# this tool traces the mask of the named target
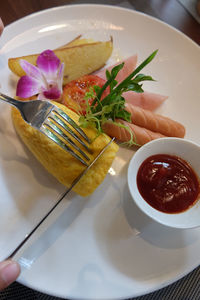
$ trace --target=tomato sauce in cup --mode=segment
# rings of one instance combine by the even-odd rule
[[[151,156],[144,160],[139,169],[137,175],[137,183],[138,189],[141,195],[146,202],[154,208],[162,212],[169,213],[178,213],[182,212],[186,210],[194,204],[198,198],[200,190],[199,180],[197,176],[191,167],[187,162],[180,158],[176,156],[165,154],[157,154],[152,156]]]

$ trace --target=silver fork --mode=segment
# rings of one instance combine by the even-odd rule
[[[82,163],[87,166],[90,159],[86,153],[70,138],[70,136],[77,140],[79,144],[83,146],[88,153],[92,153],[88,146],[91,142],[90,140],[84,132],[69,116],[56,106],[47,100],[41,100],[19,101],[1,93],[0,94],[0,100],[8,103],[16,107],[20,112],[24,120],[30,125],[45,135],[50,139],[54,141],[55,143],[68,152]],[[74,152],[73,147],[78,152],[78,153]],[[79,153],[83,156],[82,157],[78,154]],[[74,129],[72,131],[71,127]],[[67,132],[69,135],[68,137]]]
[[[39,227],[47,218],[54,210],[60,203],[64,198],[94,164],[105,151],[114,140],[115,138],[111,139],[95,158],[88,164],[85,160],[90,161],[88,156],[67,136],[65,132],[66,132],[74,138],[90,153],[92,153],[86,143],[82,141],[82,137],[89,145],[91,142],[87,136],[77,124],[66,114],[60,109],[56,106],[46,100],[39,100],[27,101],[25,102],[16,100],[4,94],[0,93],[0,100],[8,103],[16,107],[20,112],[23,118],[27,123],[35,128],[52,140],[58,145],[68,152],[80,161],[87,166],[74,180],[71,185],[64,193],[61,197],[32,230],[25,237],[6,259],[12,259],[15,255],[36,231]],[[83,159],[78,155],[74,152],[72,148],[76,149],[85,159]],[[74,132],[70,127],[72,127],[77,133]],[[66,145],[66,142],[70,144],[71,146]],[[61,127],[64,131],[64,132],[59,128]],[[76,134],[79,133],[80,137]],[[67,123],[70,125],[68,127]]]

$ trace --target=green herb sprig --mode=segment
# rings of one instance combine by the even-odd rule
[[[94,86],[86,93],[85,98],[87,106],[85,115],[80,117],[79,122],[82,127],[92,126],[96,127],[99,133],[103,132],[102,125],[108,120],[112,121],[116,124],[119,124],[114,121],[118,118],[122,119],[128,122],[131,122],[131,115],[125,108],[125,100],[122,94],[128,91],[133,91],[139,93],[143,92],[142,86],[142,82],[147,81],[155,81],[151,76],[139,73],[145,66],[151,62],[157,53],[158,50],[156,50],[146,59],[129,75],[120,83],[117,82],[116,77],[119,72],[123,67],[125,63],[122,63],[114,67],[110,72],[106,69],[106,76],[107,80],[103,87]],[[110,92],[105,98],[101,99],[104,91],[109,87]],[[131,135],[130,144],[137,144],[133,140],[133,136]],[[95,98],[90,106],[88,99]]]

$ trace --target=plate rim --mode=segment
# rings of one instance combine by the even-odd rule
[[[92,7],[96,8],[101,7],[107,8],[107,7],[114,10],[121,10],[125,11],[130,12],[137,15],[141,15],[147,18],[158,22],[168,27],[172,30],[177,32],[179,34],[184,38],[190,42],[200,50],[198,43],[193,40],[179,29],[170,24],[169,24],[164,21],[159,19],[154,16],[149,15],[144,12],[138,11],[134,9],[124,7],[117,5],[116,6],[109,4],[96,4],[92,3],[90,4],[84,3],[78,4],[74,3],[76,4],[69,4],[47,8],[30,14],[16,20],[5,26],[6,31],[12,26],[19,23],[38,16],[44,14],[48,13],[48,11],[56,10],[60,10],[68,8],[79,7]]]

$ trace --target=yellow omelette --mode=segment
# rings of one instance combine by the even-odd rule
[[[21,115],[17,109],[13,108],[12,111],[12,115],[13,123],[17,132],[24,143],[40,162],[48,172],[52,174],[58,181],[67,187],[69,187],[76,177],[84,170],[85,166],[70,154],[64,150],[40,132],[29,125],[22,119]],[[112,142],[102,155],[74,187],[73,190],[78,194],[82,196],[87,196],[93,193],[98,186],[102,183],[115,157],[118,150],[118,144]],[[93,141],[90,147],[92,151],[92,155],[89,155],[91,161],[96,157],[106,144],[111,140],[106,134],[102,134],[97,137],[97,131],[93,128],[85,128],[84,131]],[[77,123],[79,119],[78,115],[67,107],[52,101],[52,103],[56,105],[60,108],[67,114]],[[81,149],[85,152],[84,148]]]

